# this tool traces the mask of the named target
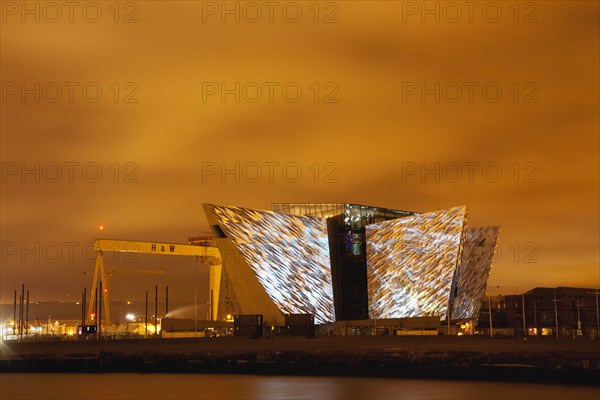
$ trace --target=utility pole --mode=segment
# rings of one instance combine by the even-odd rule
[[[145,335],[147,338],[148,332],[148,292],[146,289],[145,298]]]
[[[158,335],[158,285],[156,285],[155,288],[155,316],[154,320],[155,330],[155,335]]]
[[[83,310],[83,316],[82,333],[83,335],[83,328],[85,325],[87,321],[86,306],[87,292],[87,288],[84,288],[82,303],[83,305],[82,312]]]
[[[600,290],[596,288],[594,292],[587,292],[587,294],[595,294],[596,310],[596,323],[597,321],[596,333],[595,335],[597,339],[600,339],[600,320],[599,303],[599,299],[598,294],[599,296]]]
[[[597,289],[595,290],[596,310],[596,316],[597,324],[596,337],[599,338],[600,338],[600,322],[599,303],[599,290]]]
[[[19,331],[20,339],[22,339],[23,333],[23,329],[24,309],[25,294],[24,291],[24,284],[22,284],[22,287],[20,301],[20,310],[19,327]]]
[[[168,311],[168,291],[169,293],[168,288],[168,284],[165,288],[165,316],[163,317],[167,317]]]
[[[27,290],[26,301],[26,308],[25,327],[25,333],[28,334],[29,332],[28,316],[29,314],[29,290]]]
[[[22,297],[23,296],[19,295],[19,310],[18,329],[18,334],[22,339],[22,331],[21,333],[22,325]]]
[[[525,301],[524,292],[522,295],[522,319],[524,334],[525,339],[527,336],[526,320],[525,311]]]
[[[536,335],[536,339],[539,339],[539,334],[537,320],[537,300],[534,299],[533,306],[534,304],[534,322]]]
[[[13,316],[13,324],[14,322],[13,329],[13,335],[16,335],[17,333],[17,312],[16,314],[17,306],[17,291],[15,288],[14,293],[14,297]]]
[[[599,303],[599,299],[598,294],[599,296],[599,290],[597,289],[595,290],[596,310],[596,316],[597,324],[596,337],[599,338],[600,338],[600,322]]]
[[[559,330],[558,317],[557,303],[558,301],[556,295],[556,291],[554,291],[554,298],[553,303],[554,301],[555,317],[555,329],[556,333],[555,335],[557,341],[559,338],[559,333],[558,328]]]
[[[580,333],[582,328],[581,324],[580,311],[581,304],[579,301],[579,299],[577,299],[577,304],[576,302],[578,320],[577,323],[577,332],[576,336],[579,336]]]

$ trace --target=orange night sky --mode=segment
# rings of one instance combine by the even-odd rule
[[[274,2],[271,9],[262,2],[139,1],[117,2],[75,2],[73,8],[44,6],[45,2],[1,2],[1,157],[2,161],[0,301],[11,303],[14,289],[25,283],[34,300],[78,300],[84,286],[91,287],[92,256],[84,254],[87,244],[97,237],[186,243],[188,236],[204,235],[209,229],[201,207],[202,202],[268,209],[272,202],[346,202],[423,212],[465,204],[469,209],[469,226],[502,225],[499,248],[489,281],[488,293],[516,294],[537,286],[599,287],[599,5],[596,1],[478,2],[469,10],[462,2],[430,3],[397,1]],[[175,300],[193,300],[194,288],[206,288],[207,271],[188,260],[139,256],[129,267],[167,269],[165,277],[142,276],[114,278],[113,299],[142,298],[145,289],[169,283]],[[122,258],[110,265],[128,266]]]

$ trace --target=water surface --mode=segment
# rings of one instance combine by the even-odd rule
[[[109,373],[105,374],[0,374],[0,399],[59,399],[63,400],[80,399],[121,399],[125,400],[208,399],[212,400],[233,399],[289,400],[294,399],[329,399],[333,400],[352,399],[378,400],[391,399],[490,400],[521,399],[566,400],[600,399],[600,386],[581,386],[495,382],[467,381],[332,377],[274,376],[212,374],[130,374]]]

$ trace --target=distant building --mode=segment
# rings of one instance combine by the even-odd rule
[[[586,338],[593,339],[599,337],[598,290],[589,288],[576,288],[566,287],[548,288],[538,287],[522,294],[503,296],[493,296],[489,305],[487,297],[482,304],[482,312],[479,319],[478,330],[489,334],[489,306],[491,306],[494,334],[508,334],[521,337],[527,336],[532,337],[556,337],[557,327],[558,326],[558,338]]]
[[[464,206],[424,213],[389,209],[353,204],[317,204],[279,203],[273,205],[273,210],[260,210],[229,206],[203,204],[204,210],[223,260],[223,272],[219,303],[219,313],[262,314],[266,324],[283,325],[285,314],[313,314],[317,324],[342,321],[436,316],[454,321],[477,320],[484,295],[500,227],[466,228],[467,210]]]
[[[490,320],[490,311],[491,309],[492,321],[492,325],[494,330],[494,334],[507,334],[514,335],[514,329],[510,328],[510,331],[506,330],[509,327],[507,323],[506,314],[506,296],[499,295],[497,296],[487,296],[482,300],[481,309],[477,325],[477,330],[486,334],[489,334]]]
[[[523,332],[523,308],[525,312],[525,325],[528,336],[545,335],[556,335],[556,329],[557,323],[556,316],[558,316],[558,330],[559,336],[594,338],[598,337],[597,295],[593,289],[563,287],[551,288],[537,287],[521,295],[506,296],[506,316],[508,324],[518,330]]]

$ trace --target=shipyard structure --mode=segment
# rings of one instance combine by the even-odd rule
[[[316,324],[370,321],[424,317],[455,323],[478,320],[499,233],[499,226],[471,227],[467,226],[467,209],[463,206],[423,213],[351,204],[315,204],[275,203],[270,211],[210,204],[203,206],[222,260],[222,269],[214,299],[215,319],[226,319],[227,315],[261,315],[265,325],[283,326],[287,315],[311,314]]]

